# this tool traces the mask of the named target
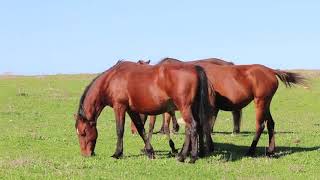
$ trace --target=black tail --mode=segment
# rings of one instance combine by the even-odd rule
[[[197,94],[197,103],[196,101],[197,106],[194,108],[198,107],[195,110],[200,121],[200,125],[202,125],[208,120],[210,112],[212,111],[209,99],[208,84],[208,79],[206,74],[202,67],[198,66],[196,66],[196,68],[198,75],[199,82]]]
[[[274,72],[278,77],[285,85],[286,87],[290,87],[295,84],[300,84],[298,85],[306,86],[306,78],[301,75],[302,74],[292,72],[288,72],[279,70],[274,70]]]
[[[212,94],[209,94],[208,88],[209,88],[207,75],[206,74],[203,68],[199,66],[196,66],[196,70],[198,74],[199,83],[198,88],[197,94],[197,98],[193,105],[192,110],[193,108],[193,115],[196,120],[198,123],[197,129],[199,136],[199,144],[200,156],[204,156],[211,153],[213,150],[213,143],[211,137],[211,131],[209,127],[209,123],[208,121],[212,114],[213,108],[213,104],[212,106],[209,99]],[[213,89],[211,93],[214,93]]]

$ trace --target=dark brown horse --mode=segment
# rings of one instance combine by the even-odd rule
[[[166,117],[166,114],[163,114],[163,120],[161,128],[159,132],[162,133],[167,134],[166,130],[167,132],[170,124],[170,120],[172,120],[173,128],[173,132],[175,133],[179,131],[179,125],[176,118],[175,113],[171,113],[170,117]],[[234,109],[232,110],[233,120],[233,126],[234,124],[233,133],[235,133],[236,134],[240,132],[241,119],[242,115],[242,110]],[[215,58],[209,58],[207,59],[198,60],[194,61],[189,61],[189,63],[195,63],[199,61],[208,62],[218,65],[234,65],[234,63],[232,62],[225,61],[221,59]],[[137,131],[132,121],[131,123],[131,130],[133,134],[136,133],[137,133]],[[145,61],[143,60],[139,60],[138,63],[143,64],[149,64],[150,62],[150,60]],[[146,116],[140,115],[144,118],[143,119],[144,124],[147,118]],[[151,123],[156,120],[152,118],[150,119]],[[150,127],[152,127],[152,124],[150,124]]]
[[[278,83],[277,76],[287,87],[291,87],[294,84],[304,84],[304,78],[300,74],[278,70],[274,70],[262,65],[254,64],[256,65],[245,65],[223,66],[216,65],[209,60],[201,60],[197,61],[187,62],[189,64],[199,65],[204,68],[209,80],[213,85],[216,95],[216,107],[213,118],[212,127],[219,110],[220,109],[228,111],[239,111],[246,106],[254,99],[256,114],[256,132],[251,145],[246,155],[250,156],[254,155],[257,144],[266,122],[269,136],[269,146],[267,151],[267,155],[272,155],[275,150],[275,143],[274,128],[275,124],[270,111],[270,107],[271,101],[278,87]],[[158,63],[160,64],[183,63],[177,59],[167,58]],[[170,116],[171,112],[166,115]],[[169,117],[165,119],[169,120]]]
[[[185,143],[177,160],[184,161],[187,155],[189,146],[192,146],[190,163],[194,163],[198,155],[198,141],[197,124],[201,125],[208,123],[214,103],[214,97],[210,92],[207,77],[204,71],[201,67],[188,64],[177,63],[167,64],[161,64],[154,66],[146,65],[125,61],[120,61],[116,65],[95,78],[85,90],[81,98],[75,125],[80,144],[81,153],[86,156],[91,156],[94,152],[96,141],[98,134],[96,127],[96,122],[98,117],[105,106],[113,107],[115,115],[118,140],[115,152],[112,157],[117,158],[123,156],[123,136],[124,130],[125,112],[128,113],[138,130],[138,132],[145,144],[145,151],[149,158],[154,158],[154,151],[149,140],[147,140],[142,122],[139,114],[155,115],[170,111],[179,110],[186,124]],[[201,132],[200,136],[207,133]]]

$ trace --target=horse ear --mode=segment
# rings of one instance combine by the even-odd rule
[[[147,60],[146,63],[149,64],[150,64],[151,60]]]

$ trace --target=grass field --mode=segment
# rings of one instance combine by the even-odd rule
[[[110,157],[115,150],[116,132],[113,112],[110,108],[106,108],[99,118],[98,125],[99,135],[95,152],[97,156],[90,158],[81,157],[74,126],[73,114],[77,111],[79,99],[86,85],[90,82],[94,75],[61,75],[28,77],[0,76],[0,179],[91,179],[95,178],[104,179],[239,179],[320,179],[320,79],[319,72],[303,71],[310,79],[311,89],[306,89],[299,87],[287,89],[281,84],[273,100],[271,111],[276,124],[276,132],[277,158],[266,158],[264,155],[268,140],[266,132],[260,138],[257,151],[257,157],[253,158],[243,157],[253,138],[255,118],[254,110],[251,103],[243,112],[242,133],[235,136],[231,136],[232,126],[231,113],[221,112],[218,118],[213,136],[215,144],[215,154],[210,157],[198,160],[194,165],[179,163],[174,157],[168,157],[169,147],[165,136],[157,134],[153,136],[153,145],[156,151],[156,160],[150,160],[139,152],[143,145],[139,136],[131,136],[129,128],[131,122],[127,119],[124,143],[124,158],[116,161]],[[184,129],[181,129],[179,134],[172,137],[180,149],[184,138]],[[156,129],[161,125],[159,120]]]

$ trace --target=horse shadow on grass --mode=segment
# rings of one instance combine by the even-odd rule
[[[153,151],[155,152],[156,159],[165,159],[175,157],[175,155],[171,154],[172,153],[168,151],[170,150],[157,150]],[[140,154],[128,155],[124,157],[129,158],[143,157],[145,156],[146,158],[146,154],[145,154],[143,149],[141,149],[141,153]]]
[[[208,159],[213,156],[217,157],[221,161],[229,162],[228,161],[232,162],[240,160],[243,158],[246,158],[245,154],[249,148],[248,146],[242,146],[226,143],[214,143],[214,147],[215,149],[212,155],[202,158],[204,159]],[[306,152],[316,151],[320,151],[320,146],[310,147],[296,147],[282,146],[278,146],[277,145],[275,154],[271,157],[269,158],[274,158],[276,159],[284,157],[295,153]],[[156,149],[155,154],[156,159],[162,159],[175,158],[175,155],[170,153],[168,150],[157,150]],[[267,149],[266,147],[257,147],[255,156],[251,158],[262,158],[267,157],[266,155]],[[125,156],[128,158],[133,158],[146,156],[142,151],[140,154]]]
[[[237,161],[247,157],[245,154],[248,150],[250,146],[242,146],[226,143],[214,143],[214,146],[215,150],[212,156],[216,156],[220,157],[220,160],[225,161]],[[320,151],[320,146],[310,147],[298,147],[280,146],[276,146],[276,150],[274,155],[269,158],[276,158],[276,159],[284,157],[295,153],[306,152],[316,151]],[[266,157],[267,147],[258,147],[257,146],[255,156],[252,158],[261,158]]]
[[[230,132],[219,131],[215,131],[211,133],[213,134],[212,135],[216,134],[227,135],[243,136],[254,136],[255,134],[255,132],[253,131],[242,131],[239,133],[235,134]],[[276,134],[293,134],[297,132],[289,131],[277,131]],[[266,134],[268,133],[267,131],[263,131],[262,134]]]
[[[225,143],[214,143],[214,147],[215,149],[212,155],[202,158],[203,159],[209,159],[213,156],[218,157],[218,160],[226,162],[230,161],[231,162],[237,161],[248,157],[245,154],[249,148],[249,146],[233,145],[235,144]],[[310,147],[296,147],[282,146],[278,146],[277,145],[275,154],[271,157],[269,158],[274,158],[276,159],[284,157],[293,154],[303,152],[320,151],[320,146]],[[155,154],[156,159],[163,159],[174,158],[175,156],[168,151],[170,150],[157,150],[156,149]],[[266,155],[267,149],[266,147],[257,147],[256,150],[255,156],[251,158],[262,158],[267,157]],[[128,158],[132,158],[146,156],[143,152],[139,153],[141,154],[125,156]]]
[[[249,148],[249,146],[244,146],[227,143],[218,143],[214,142],[214,152],[209,156],[202,158],[204,159],[208,159],[213,156],[218,157],[219,160],[224,161],[237,161],[247,157],[245,155]],[[269,158],[281,158],[295,153],[306,152],[316,151],[320,151],[320,146],[310,147],[276,146],[276,150],[274,155]],[[162,150],[155,150],[155,155],[156,159],[162,159],[173,158],[176,156],[169,152],[169,146],[167,150],[160,149]],[[266,157],[267,147],[257,146],[255,156],[252,158],[262,158]],[[255,132],[251,131],[243,131],[238,134],[235,134],[235,136],[254,136]],[[292,134],[297,133],[292,131],[277,131],[276,134]],[[140,154],[125,156],[130,158],[146,156],[142,151]],[[219,132],[216,131],[211,134],[233,135],[231,132]],[[262,134],[268,134],[265,130]],[[184,134],[182,133],[176,133],[179,134]],[[177,150],[180,152],[180,149]]]

